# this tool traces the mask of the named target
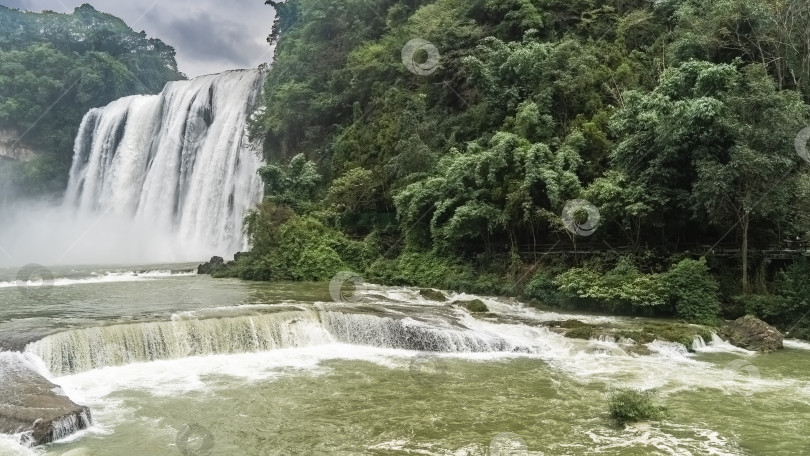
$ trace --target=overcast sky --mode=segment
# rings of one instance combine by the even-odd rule
[[[120,17],[135,31],[145,30],[148,36],[160,39],[176,49],[179,69],[190,77],[219,72],[230,69],[255,67],[272,59],[271,50],[266,41],[272,27],[274,15],[273,9],[261,0],[0,0],[0,5],[32,11],[50,10],[60,12],[72,12],[74,8],[84,3],[90,3],[98,10]]]

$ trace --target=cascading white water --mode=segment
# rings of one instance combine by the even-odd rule
[[[154,233],[174,235],[174,245],[184,248],[186,258],[200,259],[212,253],[231,254],[244,247],[242,220],[246,212],[262,199],[262,184],[257,172],[260,165],[259,148],[248,140],[247,125],[261,92],[264,76],[260,70],[238,70],[168,84],[159,95],[125,97],[105,107],[91,110],[83,119],[75,145],[74,158],[64,204],[81,215],[110,214],[131,219],[134,225],[149,227]],[[152,260],[176,261],[178,255]]]
[[[321,345],[338,342],[378,347],[441,352],[531,352],[531,347],[515,346],[500,337],[464,329],[439,328],[411,320],[340,312],[287,311],[279,313],[226,318],[194,319],[175,319],[171,321],[127,324],[72,330],[52,335],[29,345],[25,351],[41,358],[51,373],[58,376],[86,371],[102,367],[203,355],[257,352],[277,349]]]

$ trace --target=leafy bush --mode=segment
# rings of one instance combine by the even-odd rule
[[[384,284],[426,287],[475,293],[490,294],[509,294],[512,290],[507,281],[497,274],[478,271],[472,267],[457,260],[427,252],[406,251],[394,260],[386,259],[378,259],[367,270],[367,278]]]
[[[554,282],[558,287],[560,291],[569,296],[587,299],[602,307],[606,307],[611,310],[622,308],[652,307],[659,306],[665,303],[665,294],[656,274],[644,274],[639,271],[629,258],[622,258],[613,269],[604,274],[590,267],[572,269],[558,276]]]
[[[720,310],[720,305],[718,299],[718,286],[716,282],[710,275],[705,258],[699,260],[685,259],[672,266],[661,278],[661,284],[667,291],[678,316],[688,321],[703,324],[716,324]]]
[[[657,402],[656,394],[650,390],[645,391],[634,389],[620,389],[610,393],[608,400],[609,402],[609,412],[611,417],[616,423],[621,425],[643,421],[662,419],[665,414],[666,408]]]
[[[544,304],[554,305],[558,305],[562,304],[563,298],[557,287],[551,274],[545,271],[540,271],[535,274],[531,280],[526,286],[523,293],[526,297],[537,300]]]

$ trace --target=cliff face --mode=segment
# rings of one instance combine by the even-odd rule
[[[40,445],[64,438],[91,425],[90,410],[86,407],[77,405],[66,396],[59,386],[52,383],[37,372],[23,354],[6,352],[0,354],[0,433],[20,436],[24,444]]]
[[[34,150],[23,143],[17,141],[20,136],[18,132],[11,130],[0,130],[0,158],[9,159],[26,162],[31,160],[36,156],[36,152]]]

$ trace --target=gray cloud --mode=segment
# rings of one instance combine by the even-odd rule
[[[24,9],[22,10],[31,8],[31,4],[29,0],[1,0],[0,5],[10,7],[8,8]]]
[[[264,0],[133,0],[123,2],[119,0],[0,0],[0,4],[26,4],[25,8],[33,11],[50,10],[61,12],[69,12],[83,3],[90,3],[98,10],[112,14],[121,18],[136,31],[144,30],[151,37],[157,38],[176,48],[179,68],[190,77],[224,71],[229,69],[251,67],[271,60],[270,47],[265,41],[272,28],[274,13],[272,8],[264,4]]]

